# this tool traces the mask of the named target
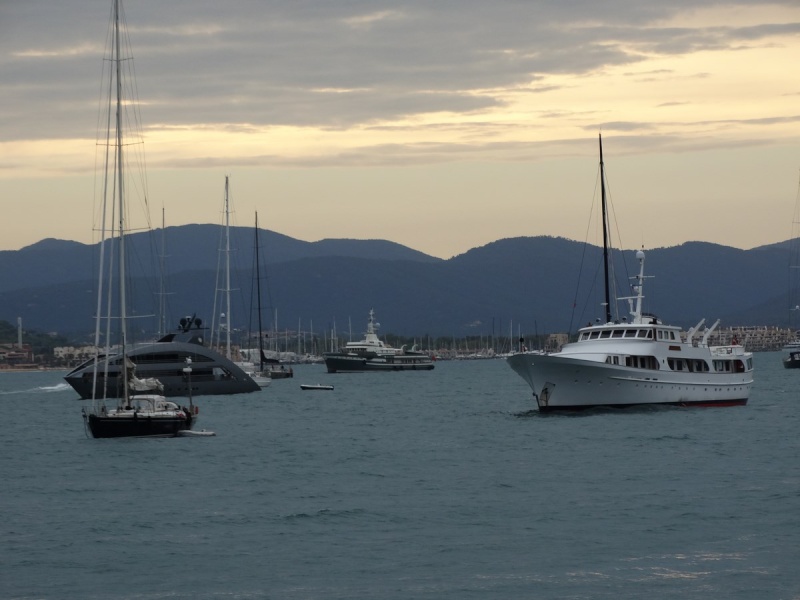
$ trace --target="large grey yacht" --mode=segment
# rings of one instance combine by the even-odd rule
[[[157,379],[163,386],[163,396],[224,395],[260,391],[260,387],[250,376],[230,360],[204,345],[202,321],[193,316],[181,319],[179,328],[155,342],[139,344],[128,350],[127,357],[135,366],[135,376],[140,379]],[[92,383],[95,377],[95,363],[96,359],[97,397],[103,397],[103,386],[105,386],[105,397],[121,397],[125,381],[122,354],[111,354],[110,356],[100,355],[81,364],[65,376],[65,380],[85,399],[92,399]],[[191,373],[184,372],[188,361],[191,365]]]

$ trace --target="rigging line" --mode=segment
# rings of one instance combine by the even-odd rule
[[[587,248],[589,244],[588,240],[594,218],[596,207],[597,192],[599,177],[596,177],[594,191],[592,197],[592,202],[587,223],[580,263],[578,271],[572,308],[568,331],[570,335],[575,321],[575,312],[577,308],[578,298],[586,256]],[[581,315],[585,314],[585,305],[582,310]],[[593,284],[589,289],[594,289]],[[598,171],[601,169],[598,164]]]

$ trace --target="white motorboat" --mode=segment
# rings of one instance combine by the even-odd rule
[[[642,312],[645,252],[639,250],[636,254],[639,265],[638,275],[634,276],[633,296],[619,299],[629,301],[630,319],[612,319],[609,288],[607,238],[604,234],[604,257],[606,262],[605,293],[606,322],[587,326],[578,330],[578,340],[567,344],[557,352],[519,352],[506,359],[510,367],[528,383],[541,411],[580,409],[603,406],[624,407],[639,405],[719,406],[743,405],[747,403],[753,381],[753,358],[736,340],[728,346],[709,346],[708,338],[719,322],[699,333],[704,320],[684,334],[680,327],[663,324],[656,316]],[[605,183],[602,183],[604,233],[607,226],[605,206]],[[603,181],[602,138],[600,149],[601,181]]]
[[[347,342],[344,348],[340,351],[323,353],[328,373],[347,372],[431,370],[435,367],[433,361],[429,355],[416,349],[406,350],[406,347],[396,348],[384,342],[378,337],[377,332],[380,326],[375,320],[374,311],[370,309],[367,329],[364,339],[356,342]]]

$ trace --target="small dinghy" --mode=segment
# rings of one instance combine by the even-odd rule
[[[301,384],[300,386],[301,390],[334,390],[334,385],[311,384]]]
[[[207,437],[214,436],[217,434],[213,431],[201,430],[183,430],[176,433],[180,437]]]

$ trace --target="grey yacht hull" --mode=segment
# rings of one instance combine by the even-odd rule
[[[141,379],[156,378],[163,386],[163,395],[167,397],[209,395],[223,395],[254,392],[261,389],[257,383],[239,367],[225,357],[210,348],[189,342],[170,341],[138,345],[127,356],[136,366],[136,376]],[[97,392],[94,397],[121,397],[124,380],[124,372],[121,368],[121,356],[113,355],[108,358],[108,368],[106,373],[106,358],[102,356],[97,359]],[[95,378],[95,359],[91,359],[67,374],[64,378],[83,399],[93,398],[93,382]],[[184,370],[187,365],[187,359],[191,359],[191,374],[187,375]]]

